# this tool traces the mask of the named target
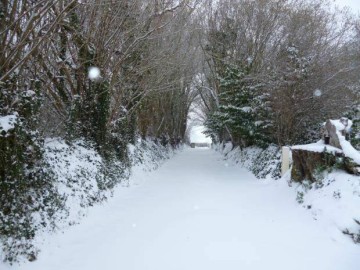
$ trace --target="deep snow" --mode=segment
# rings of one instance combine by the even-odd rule
[[[0,269],[23,270],[111,270],[115,269],[138,270],[177,270],[246,269],[336,270],[340,269],[344,270],[359,269],[360,261],[360,248],[329,223],[314,219],[296,201],[285,181],[259,181],[245,169],[230,165],[222,159],[219,153],[206,149],[186,149],[167,162],[157,172],[147,173],[139,170],[134,172],[128,188],[120,187],[115,191],[114,197],[104,204],[91,209],[80,225],[71,227],[62,234],[48,236],[37,261],[19,266],[5,266]]]

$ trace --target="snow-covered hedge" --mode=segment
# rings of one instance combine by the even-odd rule
[[[165,160],[170,158],[176,152],[170,145],[164,146],[161,144],[157,143],[153,140],[149,139],[147,140],[143,140],[139,139],[136,145],[131,145],[129,146],[131,162],[133,167],[138,166],[144,170],[151,171],[157,169]]]
[[[215,146],[215,149],[223,154],[225,159],[232,163],[239,164],[246,168],[254,174],[257,178],[262,179],[279,179],[281,176],[281,155],[279,147],[275,145],[271,145],[264,149],[257,147],[249,147],[242,150],[238,147],[233,148],[231,142],[226,144],[220,144]]]
[[[119,163],[115,163],[116,170],[113,174],[109,174],[106,162],[103,159],[96,151],[92,145],[81,140],[74,141],[70,145],[61,139],[47,139],[45,143],[45,159],[54,173],[59,193],[62,195],[66,202],[66,211],[69,215],[64,219],[70,224],[76,222],[84,213],[83,209],[103,200],[107,198],[111,193],[111,189],[104,188],[107,182],[115,180],[119,183],[128,177],[129,173],[129,169]]]
[[[78,221],[80,217],[86,213],[86,208],[107,199],[112,194],[114,186],[118,184],[126,187],[130,184],[128,181],[131,171],[131,167],[137,166],[144,170],[153,170],[158,168],[166,159],[170,158],[174,151],[171,147],[166,147],[156,143],[151,140],[138,140],[136,145],[128,145],[129,153],[130,165],[115,161],[109,164],[102,158],[92,145],[81,140],[76,141],[69,145],[63,139],[47,139],[45,145],[45,159],[52,169],[55,175],[60,194],[66,199],[66,210],[68,214],[66,218],[67,223],[72,224]],[[109,188],[105,188],[109,182],[114,182]]]
[[[36,128],[38,121],[36,115],[39,109],[41,102],[40,96],[31,90],[19,92],[6,90],[2,88],[0,92],[0,247],[3,251],[0,257],[12,263],[18,256],[27,256],[29,260],[33,260],[37,251],[32,242],[37,232],[45,227],[51,228],[55,226],[54,222],[63,208],[63,200],[58,193],[53,173],[44,159],[43,140]],[[9,107],[9,100],[14,100]]]
[[[32,237],[15,239],[2,234],[0,241],[0,245],[3,251],[0,256],[2,260],[12,262],[26,258],[33,261],[39,251],[36,243],[41,242],[42,234],[46,232],[51,232],[55,230],[61,230],[80,221],[82,217],[86,215],[88,207],[93,206],[94,204],[102,202],[111,196],[116,185],[128,186],[130,184],[128,180],[131,173],[132,168],[136,167],[139,170],[153,170],[159,167],[163,161],[167,159],[175,152],[170,146],[166,147],[156,143],[151,140],[138,140],[136,145],[129,145],[129,162],[120,162],[117,158],[106,160],[96,151],[95,146],[83,140],[76,140],[69,144],[64,140],[59,138],[45,139],[43,150],[43,163],[45,164],[55,188],[56,194],[56,198],[59,202],[60,208],[53,212],[51,217],[44,215],[43,210],[46,209],[46,205],[40,205],[38,209],[30,213],[31,221],[26,223],[26,229],[32,232]]]

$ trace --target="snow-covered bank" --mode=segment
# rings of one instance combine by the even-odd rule
[[[328,223],[314,220],[296,201],[285,181],[257,181],[254,176],[245,169],[223,160],[218,153],[205,149],[186,149],[165,163],[158,171],[150,173],[141,173],[147,180],[140,185],[117,189],[108,203],[91,208],[88,217],[82,221],[80,225],[72,227],[63,234],[50,235],[37,261],[19,266],[11,266],[0,265],[1,270],[111,270],[116,269],[139,270],[168,270],[231,269],[258,270],[262,269],[275,270],[340,270],[358,270],[360,249],[340,233],[329,236]],[[136,180],[131,176],[130,181]]]
[[[0,254],[0,260],[7,259],[25,261],[24,255],[26,254],[27,258],[33,260],[43,248],[38,249],[49,234],[56,233],[67,230],[69,226],[80,223],[83,217],[87,215],[90,207],[102,203],[111,197],[116,186],[122,187],[130,185],[129,178],[131,171],[139,176],[139,172],[153,170],[159,167],[163,162],[174,154],[174,150],[170,147],[165,147],[150,140],[138,140],[136,145],[128,145],[129,151],[128,160],[121,162],[115,158],[112,160],[108,161],[101,157],[93,145],[82,140],[73,141],[70,145],[60,138],[51,138],[45,140],[44,149],[44,163],[47,164],[46,170],[51,175],[51,179],[55,184],[61,208],[54,210],[50,220],[44,220],[42,217],[45,206],[41,206],[33,215],[33,220],[30,227],[34,229],[34,237],[19,240],[2,237],[0,244],[3,244],[3,250]],[[27,254],[27,247],[31,247],[31,254]]]
[[[315,220],[321,220],[328,224],[329,230],[333,233],[344,232],[343,237],[351,237],[355,243],[360,243],[360,177],[358,176],[351,175],[343,171],[337,170],[331,172],[325,172],[318,175],[318,179],[315,183],[305,182],[301,184],[290,182],[290,174],[285,175],[282,180],[287,182],[291,187],[298,202],[300,204],[307,210]]]
[[[84,215],[88,212],[88,208],[107,199],[113,195],[113,187],[119,184],[122,188],[134,184],[129,181],[138,181],[138,177],[133,178],[129,178],[131,174],[142,175],[141,171],[151,171],[157,169],[163,162],[171,157],[176,152],[171,147],[167,147],[155,143],[151,140],[138,140],[136,145],[128,145],[129,153],[129,160],[128,165],[117,161],[107,165],[105,161],[92,146],[82,141],[76,141],[69,145],[63,140],[59,139],[48,139],[45,144],[45,159],[50,165],[56,177],[60,194],[66,198],[66,209],[69,215],[58,226],[62,225],[65,226],[74,224],[79,222]],[[111,188],[104,188],[110,181],[114,181],[115,177],[117,181],[111,184]]]
[[[342,238],[352,238],[356,243],[360,243],[360,176],[351,175],[344,171],[338,170],[319,172],[316,183],[305,182],[301,183],[291,182],[290,171],[280,179],[280,151],[277,147],[271,146],[265,150],[258,148],[247,148],[242,151],[238,148],[232,149],[231,143],[225,145],[219,145],[215,148],[224,155],[224,159],[227,163],[233,165],[238,164],[252,172],[257,178],[269,180],[269,184],[277,185],[272,180],[276,180],[283,185],[289,187],[287,192],[293,196],[293,200],[296,201],[307,210],[314,220],[322,220],[325,224],[326,229],[330,235],[335,235],[340,242]],[[321,146],[323,151],[323,145],[319,144],[315,144],[305,146],[314,151]],[[328,151],[333,151],[331,147],[328,147]],[[301,147],[292,147],[296,149]]]
[[[55,175],[61,195],[66,196],[67,210],[71,213],[67,219],[72,223],[77,221],[86,212],[86,208],[98,202],[101,202],[112,195],[112,189],[103,188],[115,177],[118,179],[111,185],[121,184],[121,186],[129,186],[129,177],[132,171],[144,170],[149,171],[156,169],[167,159],[168,159],[174,154],[174,150],[170,147],[165,147],[150,140],[138,140],[136,145],[129,145],[129,160],[127,164],[116,161],[110,164],[106,163],[93,146],[81,140],[74,142],[70,145],[61,139],[47,139],[45,145],[45,159],[50,166]]]

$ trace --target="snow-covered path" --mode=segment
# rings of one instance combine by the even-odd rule
[[[313,220],[309,214],[297,204],[288,188],[283,184],[256,180],[250,173],[238,167],[227,166],[217,153],[206,149],[187,149],[167,162],[157,171],[149,174],[147,179],[139,185],[128,188],[120,188],[109,202],[91,209],[89,215],[77,226],[72,227],[64,233],[51,237],[51,242],[42,248],[42,252],[36,262],[9,268],[25,270],[112,270],[116,269],[131,270],[231,270],[270,269],[283,270],[340,270],[360,269],[360,247],[353,244],[344,237],[332,236],[320,221]]]

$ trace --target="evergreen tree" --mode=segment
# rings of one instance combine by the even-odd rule
[[[265,146],[269,141],[267,134],[266,126],[268,121],[265,116],[266,107],[263,99],[261,95],[261,84],[255,84],[255,81],[248,79],[251,69],[251,65],[237,66],[229,66],[225,68],[224,76],[219,78],[220,84],[219,107],[207,120],[206,125],[209,131],[208,132],[212,137],[216,137],[226,129],[230,132],[231,137],[234,144],[243,147],[251,145]]]

